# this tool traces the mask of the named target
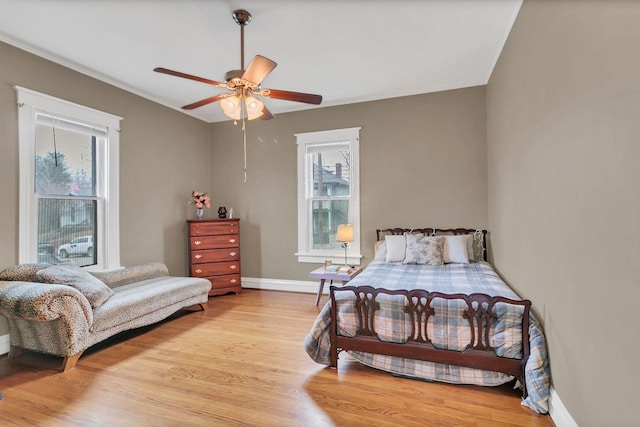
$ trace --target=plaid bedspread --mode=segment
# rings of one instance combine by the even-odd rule
[[[352,286],[369,286],[388,289],[423,289],[448,293],[484,293],[489,295],[520,299],[486,262],[466,264],[447,264],[443,266],[411,265],[373,261],[361,274],[348,283]],[[381,355],[351,351],[351,355],[362,363],[375,368],[402,375],[424,379],[453,383],[493,386],[511,381],[513,377],[501,373]],[[525,378],[528,395],[522,404],[540,413],[548,413],[549,385],[549,371],[545,339],[538,321],[531,315],[529,334],[531,353],[525,367]],[[469,324],[460,317],[461,306],[456,308],[455,302],[448,302],[444,311],[445,321],[441,316],[430,322],[428,329],[429,336],[437,347],[461,351],[470,341]],[[404,303],[401,297],[389,297],[381,300],[380,310],[377,311],[375,329],[379,339],[392,342],[406,342],[410,328],[406,314],[402,310]],[[499,356],[520,358],[522,354],[521,337],[521,324],[512,311],[499,316],[498,324],[491,329],[490,343]],[[330,303],[326,303],[304,342],[305,350],[315,362],[330,365]],[[358,325],[351,302],[354,298],[353,292],[336,292],[339,335],[354,336]]]

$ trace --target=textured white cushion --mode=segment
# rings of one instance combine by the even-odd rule
[[[387,254],[386,252],[386,262],[402,262],[405,256],[406,243],[404,235],[386,235],[385,237]]]
[[[4,270],[0,271],[0,281],[15,281],[38,282],[37,272],[50,266],[52,264],[42,263],[31,263],[27,264],[21,264],[5,268]]]
[[[444,242],[443,257],[444,263],[469,263],[469,250],[472,238],[472,236],[467,234],[468,235],[448,235],[442,236],[445,238]]]

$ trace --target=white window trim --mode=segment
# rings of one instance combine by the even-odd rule
[[[315,250],[311,249],[312,240],[307,205],[307,186],[312,184],[307,181],[305,174],[305,165],[306,145],[309,144],[345,142],[349,142],[351,154],[351,169],[354,173],[351,177],[351,185],[352,197],[349,209],[349,222],[354,226],[354,241],[350,243],[347,252],[347,262],[352,265],[360,265],[362,260],[360,238],[360,193],[359,176],[360,172],[359,163],[359,136],[361,127],[295,134],[297,147],[298,183],[298,250],[296,254],[299,262],[312,263],[322,263],[330,258],[334,264],[343,264],[345,259],[344,249],[340,248],[333,250]]]
[[[98,204],[97,218],[98,222],[97,237],[98,241],[97,264],[86,268],[90,270],[112,270],[120,268],[119,217],[119,130],[121,117],[86,107],[18,86],[13,86],[17,93],[19,132],[19,263],[28,263],[37,262],[37,215],[36,211],[37,201],[34,193],[35,143],[35,121],[37,112],[52,114],[107,129],[106,142],[95,147],[106,162],[98,164],[97,179],[102,180],[104,193],[99,195],[104,201]]]

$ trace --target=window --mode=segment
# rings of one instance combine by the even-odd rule
[[[321,263],[330,258],[336,263],[344,263],[344,249],[336,239],[338,224],[352,223],[354,230],[354,241],[349,244],[348,259],[349,264],[359,264],[361,259],[360,250],[359,177],[359,128],[353,128],[297,134],[298,172],[298,251],[297,255],[300,262]]]
[[[16,86],[19,110],[20,195],[19,263],[69,261],[94,269],[114,269],[120,267],[119,252],[118,154],[119,142],[118,128],[121,118]]]

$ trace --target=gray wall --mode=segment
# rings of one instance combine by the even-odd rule
[[[232,207],[241,221],[242,276],[259,278],[309,280],[307,273],[318,265],[297,262],[297,176],[295,133],[335,129],[360,126],[362,251],[367,264],[372,259],[376,228],[397,226],[412,227],[487,226],[486,111],[485,86],[343,106],[329,107],[278,115],[274,120],[247,122],[248,177],[244,184],[241,124],[234,126],[231,121],[212,124],[212,193],[214,206]]]
[[[123,117],[120,138],[120,206],[121,228],[121,263],[127,265],[151,261],[164,261],[173,274],[187,274],[186,216],[194,211],[188,204],[192,190],[206,188],[210,181],[210,128],[208,124],[167,108],[0,42],[0,146],[2,150],[0,173],[0,239],[0,269],[18,262],[18,117],[15,92],[12,86],[17,85]],[[0,319],[0,335],[8,333],[4,319]]]
[[[488,85],[487,129],[489,173],[489,220],[496,265],[508,282],[532,302],[544,319],[554,386],[568,410],[580,426],[638,426],[640,407],[637,403],[637,356],[640,352],[637,327],[638,303],[640,299],[640,264],[637,259],[640,242],[640,194],[638,187],[640,180],[640,48],[640,3],[628,1],[525,1]]]
[[[240,129],[227,122],[208,125],[0,42],[0,145],[3,150],[0,184],[0,268],[17,262],[18,186],[17,110],[12,85],[16,84],[124,117],[121,138],[121,235],[122,263],[126,265],[153,260],[166,261],[172,273],[187,274],[184,218],[194,213],[188,204],[190,190],[210,191],[214,206],[232,207],[241,219],[243,276],[306,280],[310,264],[297,264],[296,148],[293,133],[361,126],[361,176],[362,246],[366,263],[371,259],[375,228],[393,226],[489,226],[495,263],[502,275],[525,297],[531,298],[546,327],[554,387],[579,425],[633,425],[640,416],[640,410],[631,397],[635,396],[633,359],[640,347],[632,328],[638,309],[633,305],[640,295],[640,268],[634,256],[640,242],[640,231],[636,225],[640,213],[639,164],[640,51],[634,47],[640,39],[640,4],[629,1],[525,1],[485,93],[483,87],[283,114],[268,122],[253,121],[248,124],[248,182],[242,184],[242,143]],[[8,333],[2,321],[0,335]]]

